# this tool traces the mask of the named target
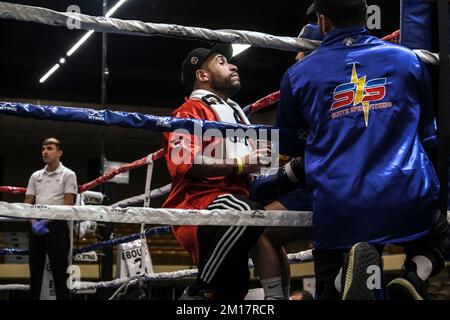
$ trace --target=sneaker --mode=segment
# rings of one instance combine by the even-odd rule
[[[400,277],[393,280],[389,283],[387,287],[388,295],[390,300],[429,300],[430,298],[428,294],[428,286],[427,282],[420,279],[414,271],[410,270],[406,270]]]
[[[375,247],[367,243],[356,243],[351,249],[345,260],[342,273],[342,294],[341,296],[342,300],[375,300],[376,298],[374,289],[369,288],[368,284],[368,280],[372,273],[367,269],[372,266],[377,266],[381,269],[380,257]]]
[[[192,286],[188,286],[184,291],[180,297],[179,300],[213,300],[214,298],[214,294],[212,290],[208,290],[196,289]]]

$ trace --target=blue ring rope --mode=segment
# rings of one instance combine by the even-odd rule
[[[77,250],[74,250],[73,255],[92,251],[97,250],[116,245],[136,240],[141,238],[141,234],[137,233],[119,238],[109,240],[100,242],[81,248]],[[148,229],[144,232],[146,237],[156,235],[160,235],[169,233],[172,231],[171,226],[167,226],[163,227],[157,227]],[[30,250],[26,249],[19,249],[5,248],[0,250],[0,255],[28,255]]]
[[[303,153],[305,142],[306,142],[301,133],[298,129],[290,128],[281,128],[265,125],[249,125],[225,123],[221,122],[196,119],[169,117],[165,117],[136,113],[106,110],[100,110],[85,108],[79,108],[56,106],[40,106],[26,103],[6,102],[0,102],[0,114],[44,120],[51,120],[86,123],[92,124],[109,126],[113,125],[128,128],[138,128],[155,132],[172,132],[175,130],[183,129],[192,134],[202,133],[208,130],[218,130],[225,136],[230,129],[237,134],[241,130],[254,130],[259,135],[264,134],[265,139],[272,140],[272,134],[276,131],[279,136],[280,145],[279,152],[284,155],[295,157]]]

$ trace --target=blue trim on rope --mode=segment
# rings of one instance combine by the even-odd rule
[[[27,255],[29,254],[28,249],[16,249],[7,248],[3,249],[0,249],[0,256],[5,255]]]
[[[115,239],[100,242],[81,248],[77,250],[74,250],[73,255],[92,251],[120,244],[125,243],[136,240],[141,238],[141,234],[140,233],[134,234]],[[146,237],[170,233],[172,230],[172,226],[167,226],[163,227],[157,227],[149,229],[144,232]],[[28,255],[29,251],[26,249],[12,249],[6,248],[4,249],[0,249],[0,255]]]
[[[279,130],[280,150],[281,154],[289,156],[297,156],[303,152],[305,143],[297,129],[285,128],[280,128],[264,125],[248,125],[225,123],[220,122],[195,119],[155,116],[138,113],[134,113],[106,110],[100,110],[85,108],[78,108],[55,106],[39,106],[31,104],[8,102],[0,102],[0,114],[29,118],[51,120],[77,122],[108,126],[113,125],[128,128],[138,128],[158,132],[172,132],[178,129],[183,129],[192,134],[202,133],[207,130],[213,129],[218,130],[225,135],[227,130],[235,130],[239,129],[244,130],[252,129],[258,133],[265,132],[267,135],[266,139],[271,139],[271,134],[273,130]]]

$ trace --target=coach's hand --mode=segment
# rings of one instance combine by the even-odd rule
[[[282,168],[273,168],[267,173],[263,175],[254,178],[250,185],[250,199],[259,203],[265,205],[274,201],[281,195],[280,190],[280,183],[279,170]]]
[[[292,191],[298,187],[305,184],[303,157],[299,157],[287,163],[284,167],[271,169],[270,171],[265,174],[255,178],[250,185],[250,198],[264,205],[272,202],[282,195]]]

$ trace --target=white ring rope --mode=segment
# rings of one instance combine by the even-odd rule
[[[298,252],[298,253],[287,254],[288,263],[293,264],[301,262],[307,262],[312,261],[314,260],[312,251],[313,252],[312,248],[307,250]],[[252,260],[250,259],[248,264],[249,268],[250,269],[254,268],[254,265]]]
[[[29,221],[28,219],[16,218],[0,217],[0,222],[22,222]]]
[[[113,207],[126,207],[134,205],[140,203],[144,201],[146,196],[145,194],[144,194],[132,197],[122,200],[111,205]],[[171,184],[168,184],[168,185],[152,190],[150,196],[151,199],[163,196],[169,193],[171,188]]]
[[[313,251],[312,249],[308,249],[310,250],[301,251],[297,253],[289,254],[287,255],[289,263],[290,262],[294,262],[292,263],[301,262],[305,262],[312,261],[314,260],[313,255]]]
[[[8,284],[4,285],[0,285],[0,291],[29,291],[29,285],[15,284]]]
[[[195,268],[191,269],[187,269],[173,272],[164,272],[144,275],[138,278],[144,281],[174,280],[188,278],[193,278],[197,276],[198,270]],[[99,288],[112,287],[117,287],[125,283],[131,279],[136,278],[134,277],[132,278],[121,278],[110,281],[104,282],[79,282],[75,285],[75,289],[79,290],[83,290]],[[288,254],[288,259],[290,263],[307,262],[313,260],[312,249],[292,254]],[[249,268],[254,268],[253,262],[249,262]]]
[[[96,221],[122,223],[184,225],[237,225],[260,226],[285,226],[308,227],[312,226],[312,212],[304,211],[272,211],[256,210],[248,211],[226,210],[162,209],[134,207],[123,208],[104,206],[96,206],[88,205],[84,206],[48,205],[32,205],[21,203],[14,203],[0,202],[0,216],[4,216],[18,218],[27,218],[78,221],[89,220]]]
[[[188,269],[171,272],[164,272],[144,275],[140,277],[119,278],[111,281],[101,282],[84,282],[82,281],[74,283],[74,290],[84,290],[102,288],[118,287],[133,279],[139,279],[143,281],[151,281],[174,280],[188,278],[193,278],[197,276],[198,270],[194,268],[192,269]],[[290,263],[295,263],[312,261],[312,250],[307,250],[296,253],[288,254],[288,259]],[[10,285],[0,285],[0,291],[13,290],[18,290],[22,291],[29,290],[29,285],[16,285],[12,284]],[[250,259],[249,264],[249,268],[254,268],[253,264]]]
[[[85,204],[93,204],[91,205],[101,204],[103,203],[104,197],[102,193],[88,190],[80,194],[82,198],[82,202]]]
[[[186,269],[173,272],[164,272],[152,274],[143,275],[138,278],[144,281],[153,281],[170,280],[174,280],[188,278],[195,278],[198,272],[198,269]],[[79,290],[83,290],[99,288],[117,287],[136,277],[131,278],[119,278],[111,281],[101,282],[85,282],[81,281],[74,284],[74,289]]]
[[[153,208],[131,207],[125,208],[105,206],[95,206],[91,205],[81,206],[51,205],[32,205],[21,203],[14,203],[0,202],[0,216],[17,218],[62,220],[73,221],[82,221],[87,220],[107,222],[121,223],[183,225],[225,225],[229,226],[233,225],[260,226],[277,226],[312,227],[312,211],[255,210],[248,211],[226,210],[165,209]],[[448,219],[450,222],[450,212],[447,212]]]
[[[264,33],[238,30],[212,30],[204,28],[192,27],[187,27],[173,24],[153,23],[146,23],[134,20],[124,20],[113,18],[98,17],[82,14],[70,12],[59,12],[45,8],[24,5],[0,2],[0,18],[34,22],[47,25],[67,27],[69,20],[71,25],[77,22],[80,22],[80,29],[91,30],[98,32],[115,33],[133,35],[158,36],[167,36],[188,39],[199,39],[229,43],[248,44],[263,47],[291,51],[299,51],[299,49],[314,50],[321,42],[289,37],[278,37]]]
[[[111,205],[111,207],[126,207],[136,205],[144,201],[146,194],[136,196],[132,197],[120,201]],[[171,184],[152,190],[150,195],[151,199],[157,198],[165,195],[169,193],[171,188]],[[10,218],[0,217],[0,221],[9,222],[19,222],[28,221],[27,219],[19,218]],[[103,201],[103,194],[96,192],[91,192],[99,197],[101,195]],[[86,195],[86,192],[82,193]]]
[[[80,29],[87,30],[93,30],[97,32],[113,33],[133,35],[158,36],[166,36],[187,39],[199,39],[213,41],[219,41],[224,43],[247,44],[254,46],[288,51],[313,50],[317,48],[321,42],[294,37],[280,36],[276,36],[264,33],[251,31],[225,29],[227,30],[213,30],[205,28],[189,27],[173,24],[151,23],[145,23],[141,21],[133,20],[124,20],[113,18],[98,17],[82,14],[70,12],[60,12],[45,8],[10,3],[0,2],[0,18],[13,20],[34,22],[47,25],[67,27],[70,21],[71,25],[78,21]],[[425,50],[413,50],[424,63],[433,64],[439,64],[439,55]]]

